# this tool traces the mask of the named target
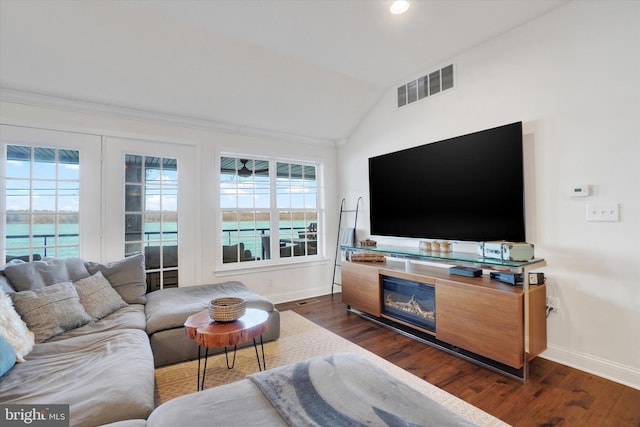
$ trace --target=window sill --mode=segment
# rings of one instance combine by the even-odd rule
[[[281,260],[270,262],[252,262],[234,263],[231,265],[221,265],[217,266],[214,272],[217,277],[221,277],[237,275],[239,273],[256,273],[301,268],[320,265],[325,265],[330,263],[332,259],[326,258],[316,257],[318,258],[297,260],[292,261],[288,260],[285,261]]]

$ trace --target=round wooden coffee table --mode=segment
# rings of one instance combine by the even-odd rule
[[[266,369],[266,363],[262,335],[267,330],[269,325],[267,312],[263,310],[248,308],[243,316],[233,322],[217,322],[210,319],[208,309],[188,317],[184,324],[186,334],[198,343],[198,390],[203,390],[208,356],[208,350],[212,347],[224,347],[226,360],[228,369],[232,369],[235,364],[237,345],[252,340],[256,353],[259,370]],[[201,378],[200,370],[201,347],[205,347],[205,360]],[[234,347],[233,360],[230,365],[229,361],[227,347]],[[262,350],[262,363],[259,356],[256,340],[259,336]]]

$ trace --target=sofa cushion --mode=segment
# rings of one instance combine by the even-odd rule
[[[15,350],[11,344],[2,336],[0,336],[0,378],[7,372],[15,365],[16,361],[16,354]]]
[[[19,259],[12,259],[4,265],[0,267],[0,289],[6,293],[11,293],[15,292],[15,290],[9,281],[4,272],[4,271],[7,266],[26,263]]]
[[[285,427],[289,426],[255,384],[246,378],[238,381],[190,394],[177,397],[166,402],[156,408],[147,420],[147,427],[203,426],[213,425],[220,426],[252,426]]]
[[[207,309],[210,301],[216,298],[234,296],[245,298],[247,302],[247,308],[255,308],[264,310],[269,312],[274,310],[274,305],[270,300],[256,293],[240,282],[231,281],[219,284],[191,286],[176,288],[168,288],[152,292],[147,295],[146,315],[147,319],[147,333],[151,335],[158,331],[176,328],[182,328],[187,317],[199,311]]]
[[[9,280],[13,288],[17,291],[23,291],[39,289],[48,286],[65,281],[69,281],[73,282],[91,276],[86,268],[82,259],[77,257],[69,258],[56,258],[45,261],[37,261],[8,265],[5,267],[4,274]]]
[[[108,263],[84,262],[90,276],[100,271],[113,287],[128,304],[145,304],[147,287],[146,282],[144,254],[138,254],[120,260]]]
[[[0,336],[4,337],[12,346],[15,351],[15,357],[18,362],[23,362],[25,357],[32,349],[34,345],[34,333],[28,329],[26,324],[16,311],[9,295],[5,294],[4,292],[0,292]]]
[[[152,353],[145,332],[140,330],[118,330],[77,337],[60,341],[37,344],[25,363],[16,364],[0,381],[0,402],[8,404],[31,404],[38,402],[49,404],[70,404],[70,426],[96,426],[123,420],[147,418],[154,406],[154,373]]]
[[[74,282],[81,303],[87,313],[92,317],[94,321],[97,321],[127,305],[127,304],[104,277],[102,272],[98,271],[97,273],[87,278]]]
[[[27,325],[30,330],[35,333],[35,343],[41,343],[54,336],[71,329],[79,327],[92,320],[81,305],[80,300],[73,283],[67,281],[31,291],[16,292],[11,295],[15,308]]]
[[[127,329],[138,329],[144,331],[146,327],[146,321],[144,309],[145,306],[141,304],[130,304],[103,318],[96,322],[90,322],[78,328],[70,330],[61,334],[51,338],[47,342],[57,341],[79,336],[98,333],[108,331]]]

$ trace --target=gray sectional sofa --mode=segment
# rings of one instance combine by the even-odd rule
[[[110,263],[87,262],[78,258],[54,259],[27,263],[15,260],[0,268],[0,284],[3,293],[10,295],[15,308],[35,335],[35,344],[22,362],[16,364],[0,377],[0,404],[70,404],[70,426],[94,426],[125,421],[127,425],[143,424],[154,408],[154,367],[197,358],[197,344],[186,336],[182,325],[188,316],[206,308],[209,300],[223,296],[244,296],[248,306],[269,311],[269,330],[262,336],[265,341],[277,339],[280,333],[279,313],[270,301],[237,282],[167,289],[146,293],[143,254]]]

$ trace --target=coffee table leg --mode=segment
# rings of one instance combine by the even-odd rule
[[[199,391],[204,390],[205,374],[206,374],[208,355],[208,347],[205,347],[205,357],[204,368],[202,374],[202,378],[200,383],[200,387]]]
[[[225,356],[226,360],[227,368],[230,369],[234,368],[235,364],[237,348],[237,344],[236,346],[234,346],[233,354],[233,358],[231,366],[229,364],[228,354],[227,351],[227,347],[224,347],[225,352]]]
[[[265,370],[266,370],[266,360],[264,352],[263,338],[261,334],[260,337],[260,342],[262,350],[262,364],[261,366],[260,358],[258,352],[256,340],[257,339],[253,338],[253,342],[259,369],[260,371]]]
[[[198,345],[198,361],[197,380],[197,391],[199,391],[201,390],[200,385],[200,381],[201,361],[201,347],[202,346]]]

